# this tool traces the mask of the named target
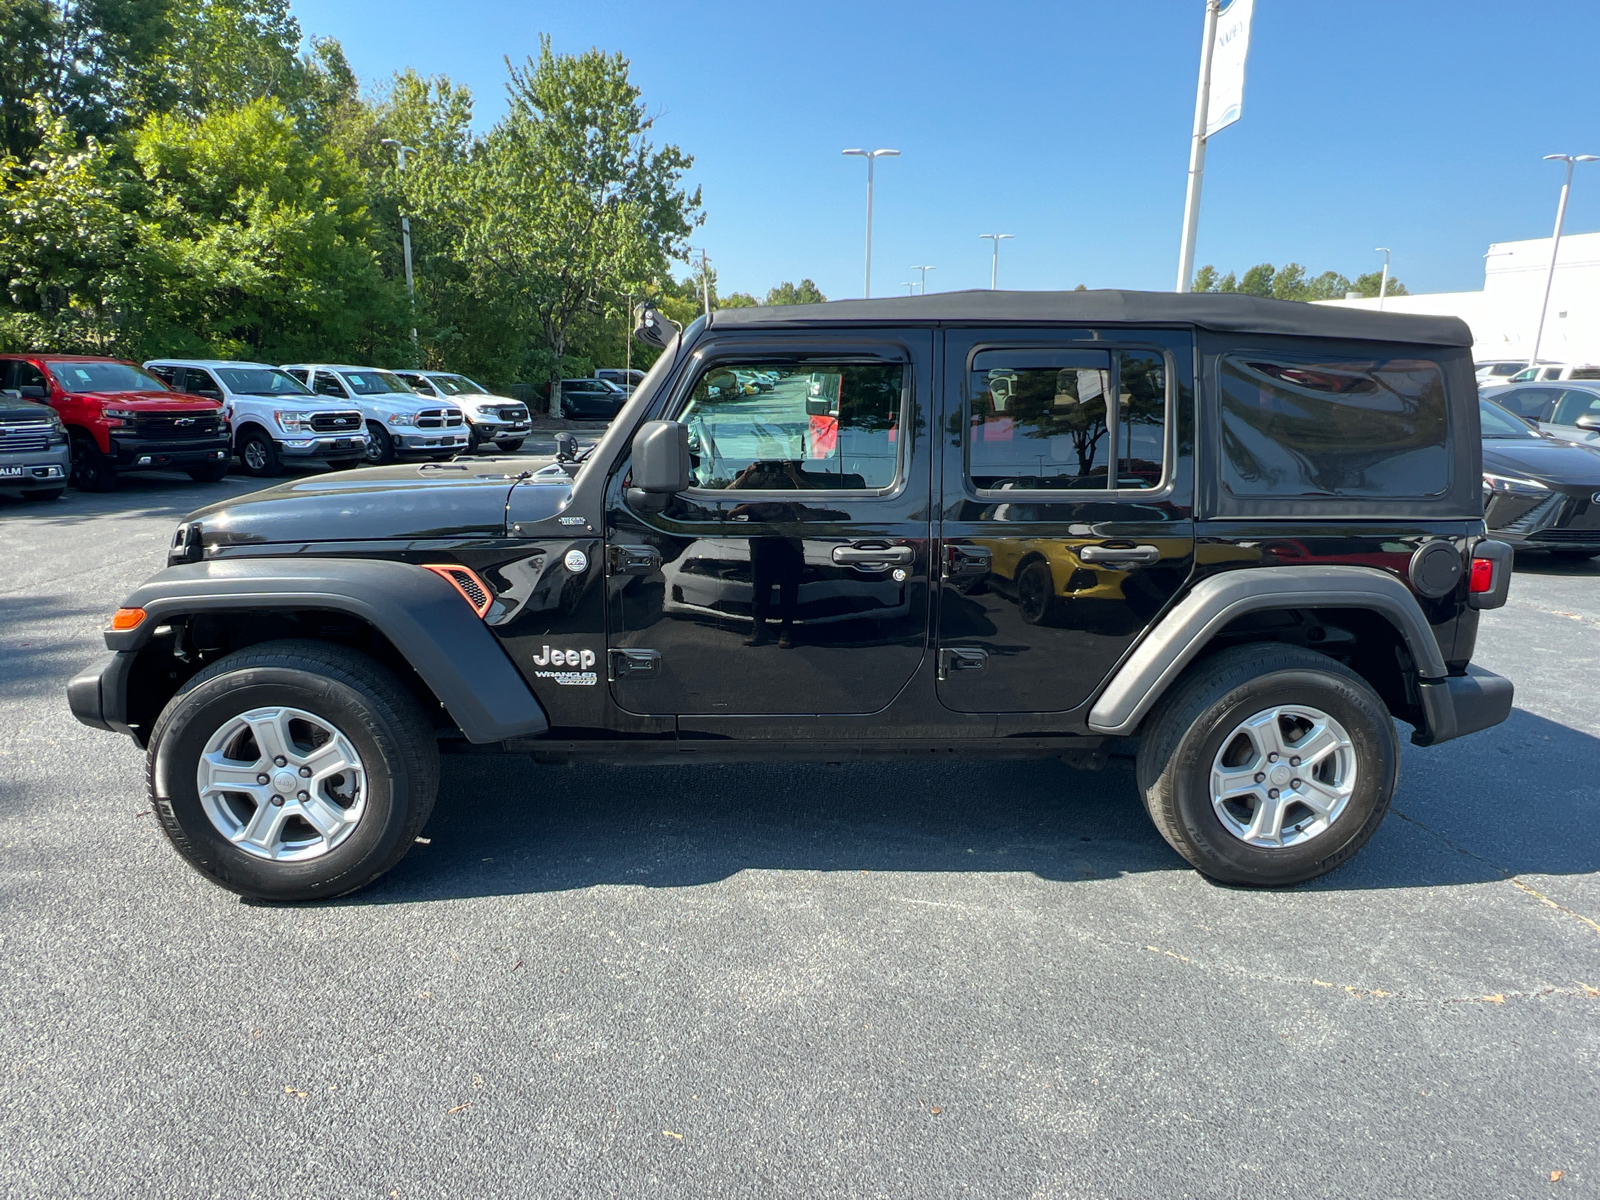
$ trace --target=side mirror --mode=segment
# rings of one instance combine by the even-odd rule
[[[1576,418],[1574,423],[1575,427],[1591,431],[1600,431],[1600,415],[1594,414],[1585,414]]]
[[[644,344],[660,349],[664,349],[682,332],[679,327],[649,302],[644,302],[635,311],[634,336]]]
[[[42,401],[47,399],[47,389],[41,385],[22,385],[17,390],[20,396]]]
[[[687,427],[677,421],[651,421],[641,425],[632,442],[631,483],[627,493],[628,502],[642,511],[660,512],[671,497],[688,489],[691,483],[691,466]]]

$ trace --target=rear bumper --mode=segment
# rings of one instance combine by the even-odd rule
[[[1514,701],[1514,686],[1510,680],[1470,664],[1465,675],[1422,681],[1418,686],[1426,726],[1412,733],[1412,744],[1423,746],[1434,745],[1489,728],[1506,720]]]

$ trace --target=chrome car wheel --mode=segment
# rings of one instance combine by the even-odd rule
[[[366,807],[366,769],[350,740],[329,722],[309,712],[291,707],[264,707],[231,718],[209,738],[200,757],[196,776],[201,804],[212,825],[235,846],[254,857],[281,862],[315,859],[335,849],[356,829]]]
[[[1301,844],[1324,833],[1343,813],[1356,786],[1356,753],[1351,737],[1339,722],[1320,710],[1302,705],[1284,705],[1260,711],[1241,722],[1223,741],[1209,772],[1211,806],[1226,831],[1248,844],[1265,848],[1283,848]]]

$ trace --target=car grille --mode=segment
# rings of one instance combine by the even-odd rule
[[[48,426],[42,424],[35,429],[9,427],[0,427],[0,452],[29,452],[46,450],[49,440]]]
[[[523,405],[517,405],[505,406],[499,409],[499,418],[504,421],[512,422],[529,420],[528,409]]]
[[[130,431],[138,437],[165,440],[215,437],[219,429],[219,418],[213,414],[191,416],[183,414],[153,414],[138,416],[133,420]]]
[[[459,427],[463,425],[464,419],[460,409],[452,408],[448,409],[429,409],[418,412],[416,423],[418,428],[427,429],[436,429],[444,427]]]
[[[316,432],[353,432],[362,429],[362,418],[358,412],[351,411],[347,412],[323,412],[314,414],[311,421],[311,429]]]

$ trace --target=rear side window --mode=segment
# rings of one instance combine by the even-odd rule
[[[1576,367],[1571,373],[1569,378],[1573,380],[1600,380],[1600,367],[1591,367]]]
[[[1148,350],[1108,351],[1031,349],[981,351],[973,357],[968,389],[967,454],[969,479],[977,491],[1146,489],[1160,486],[1166,446],[1167,379],[1163,356]]]
[[[1223,483],[1234,496],[1248,497],[1420,498],[1444,493],[1450,482],[1447,410],[1443,374],[1435,361],[1413,358],[1304,360],[1234,353],[1222,357],[1219,368]]]
[[[1587,415],[1600,415],[1600,393],[1583,390],[1570,389],[1563,392],[1557,405],[1551,423],[1563,425],[1574,425],[1579,417]]]
[[[1495,396],[1495,402],[1518,416],[1528,420],[1548,420],[1550,412],[1559,393],[1553,389],[1518,389],[1504,396]]]

